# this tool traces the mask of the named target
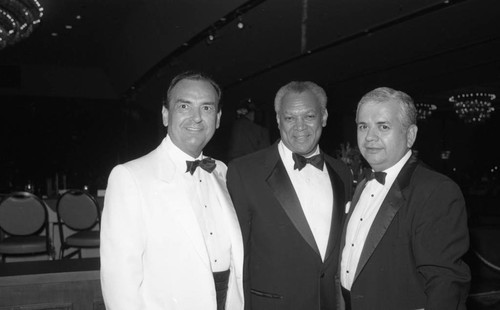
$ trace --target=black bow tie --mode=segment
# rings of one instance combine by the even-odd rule
[[[296,153],[293,153],[292,156],[295,163],[294,166],[294,171],[295,169],[302,170],[305,166],[306,164],[310,164],[319,169],[319,170],[323,170],[324,160],[323,156],[321,153],[317,155],[307,158],[304,157]]]
[[[210,173],[215,169],[216,165],[215,160],[209,157],[208,157],[201,160],[187,161],[186,160],[187,168],[186,172],[190,172],[191,175],[193,175],[195,170],[198,166],[206,171]]]
[[[373,171],[369,171],[371,172],[367,174],[367,180],[369,181],[373,179],[376,179],[380,184],[385,185],[385,178],[387,173],[385,172],[378,171],[378,172]]]

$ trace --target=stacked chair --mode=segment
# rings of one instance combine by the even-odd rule
[[[70,258],[77,254],[80,259],[82,256],[82,249],[89,248],[99,248],[100,244],[100,208],[98,203],[95,198],[86,191],[77,189],[70,189],[60,196],[57,202],[57,210],[58,224],[61,242],[60,255],[60,259]],[[75,249],[69,253],[64,253],[69,249]]]
[[[33,194],[28,192],[13,192],[3,197],[0,203],[0,253],[3,264],[8,256],[21,256],[47,254],[49,259],[53,259],[54,252],[50,238],[48,221],[47,208],[44,202],[40,198]]]

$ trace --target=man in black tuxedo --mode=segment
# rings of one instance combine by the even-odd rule
[[[324,154],[317,145],[323,129],[326,125],[328,114],[326,107],[327,99],[324,89],[311,82],[291,82],[280,89],[275,98],[275,107],[281,139],[268,148],[234,160],[229,165],[227,179],[228,188],[236,210],[242,231],[245,252],[244,269],[245,309],[264,310],[270,309],[295,310],[334,310],[338,301],[333,293],[335,286],[335,274],[338,268],[339,239],[346,201],[350,198],[351,173],[343,163]]]
[[[340,278],[347,309],[360,310],[379,310],[422,309],[431,310],[464,309],[470,280],[470,270],[461,258],[468,251],[469,241],[464,198],[458,186],[449,178],[432,170],[419,161],[411,149],[417,135],[416,117],[417,111],[411,98],[403,92],[383,87],[367,93],[359,102],[356,115],[358,147],[372,169],[372,173],[357,186],[347,218],[342,237]]]

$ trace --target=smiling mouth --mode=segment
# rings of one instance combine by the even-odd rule
[[[295,139],[301,141],[307,140],[310,136],[311,135],[302,135],[300,136],[294,136]]]
[[[376,153],[380,151],[381,150],[382,150],[381,148],[369,147],[365,147],[365,150],[370,153]]]
[[[202,131],[203,129],[203,127],[186,127],[185,129],[189,131]]]

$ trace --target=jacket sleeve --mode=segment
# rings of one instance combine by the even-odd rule
[[[101,243],[100,247],[101,267],[101,283],[105,305],[107,310],[135,310],[144,308],[142,297],[140,293],[143,276],[142,256],[145,248],[145,241],[140,200],[140,195],[137,184],[129,170],[124,165],[119,165],[112,170],[108,181],[101,223]]]
[[[415,221],[413,244],[413,249],[417,270],[424,280],[427,299],[425,310],[465,309],[465,304],[469,288],[470,276],[470,271],[468,267],[462,260],[463,255],[469,250],[469,237],[466,216],[465,202],[459,187],[450,180],[446,180],[433,188],[422,199],[422,204],[418,209]]]

